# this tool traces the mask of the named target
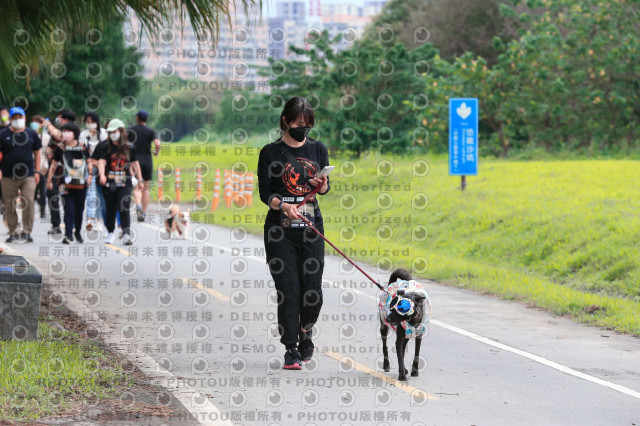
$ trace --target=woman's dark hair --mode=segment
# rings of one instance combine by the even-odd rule
[[[283,137],[286,131],[285,120],[290,124],[295,122],[301,115],[306,125],[313,127],[314,123],[314,113],[308,101],[302,97],[293,97],[287,101],[280,116],[279,127],[280,125],[280,136]]]
[[[42,124],[44,123],[44,118],[40,115],[34,115],[33,117],[32,115],[30,122],[36,122]]]
[[[100,134],[100,130],[101,130],[99,118],[98,114],[92,111],[88,112],[87,111],[84,115],[83,121],[86,125],[86,122],[87,118],[91,118],[93,122],[93,123],[97,124],[97,129],[98,135]]]
[[[59,114],[62,117],[60,118],[66,119],[73,122],[74,121],[76,120],[76,115],[72,110],[68,108],[65,108],[61,110]]]
[[[70,121],[70,122],[65,123],[61,128],[62,131],[66,130],[71,131],[74,133],[74,140],[78,140],[80,132],[79,128],[74,122]]]

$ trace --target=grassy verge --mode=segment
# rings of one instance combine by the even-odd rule
[[[83,404],[90,404],[100,399],[117,396],[121,387],[128,384],[128,378],[119,365],[108,358],[104,352],[94,343],[80,338],[77,334],[56,329],[47,322],[51,318],[43,317],[39,324],[39,340],[34,342],[0,341],[0,418],[7,420],[28,420],[50,415],[57,415],[74,409]]]
[[[332,157],[331,162],[338,167],[332,175],[332,192],[320,199],[327,237],[340,247],[354,252],[353,258],[384,265],[410,267],[419,276],[538,306],[560,315],[568,314],[580,321],[640,336],[640,188],[633,183],[640,180],[640,165],[637,161],[621,160],[504,161],[491,159],[481,160],[478,177],[467,177],[468,190],[459,191],[460,178],[448,176],[447,161],[445,156],[393,157],[372,154],[353,161],[346,157]],[[193,144],[174,144],[159,160],[181,169],[183,183],[195,182],[193,164],[204,161],[210,170],[238,168],[256,172],[259,141],[251,141],[243,148],[217,144],[192,155]],[[241,226],[261,235],[263,218],[268,208],[258,200],[257,179],[254,184],[253,206],[229,209],[222,203],[215,212],[195,212],[194,219],[226,226]],[[212,172],[203,181],[205,197],[211,198],[213,177]],[[183,201],[192,199],[196,188],[187,184],[182,194]],[[173,180],[167,178],[168,189]]]

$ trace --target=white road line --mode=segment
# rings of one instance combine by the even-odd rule
[[[207,426],[232,426],[232,422],[225,420],[208,420],[222,418],[220,410],[210,401],[204,390],[196,390],[169,372],[163,369],[153,358],[137,349],[134,354],[121,347],[123,343],[117,331],[114,330],[95,313],[80,301],[74,294],[64,292],[65,305],[80,318],[92,318],[91,322],[83,320],[97,328],[101,336],[111,349],[116,351],[126,358],[152,379],[152,383],[165,388],[179,401],[183,404],[186,410],[194,416],[200,424]],[[26,258],[33,265],[38,264],[15,250],[15,254],[19,254]],[[204,402],[198,402],[199,398]]]
[[[470,338],[477,341],[512,353],[565,373],[600,385],[617,391],[636,398],[640,399],[640,392],[578,371],[542,357],[507,345],[460,328],[432,318],[429,323],[441,327],[450,331]],[[350,289],[356,293],[377,302],[376,298],[370,294],[365,293],[359,290]]]
[[[433,319],[429,322],[458,334],[468,337],[472,339],[486,344],[515,354],[576,377],[598,384],[636,398],[640,399],[640,392],[631,389],[578,371],[542,357],[527,352],[498,342],[471,332],[462,329],[448,324],[441,321]]]

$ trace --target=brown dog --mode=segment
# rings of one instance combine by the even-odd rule
[[[171,238],[175,234],[179,238],[186,240],[188,233],[190,221],[190,211],[182,212],[179,207],[174,205],[170,208],[169,217],[165,221],[165,229]]]

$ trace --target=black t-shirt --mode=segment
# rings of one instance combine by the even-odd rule
[[[297,148],[290,147],[280,138],[278,143],[270,143],[262,148],[259,155],[258,168],[258,182],[260,198],[269,208],[265,223],[265,225],[280,225],[280,211],[270,208],[270,201],[274,196],[283,197],[293,197],[295,201],[288,201],[292,204],[298,204],[302,198],[315,188],[312,184],[308,184],[308,180],[314,177],[323,168],[329,165],[328,152],[324,144],[307,136],[305,143]],[[309,179],[301,176],[282,153],[282,147],[287,148],[304,168],[308,170]],[[321,226],[323,221],[317,201],[315,207],[315,226]],[[328,191],[331,185],[327,176]]]
[[[129,156],[128,160],[125,156],[118,154],[118,146],[106,141],[103,143],[99,143],[96,147],[93,158],[98,159],[103,159],[106,161],[105,170],[105,175],[109,175],[109,172],[118,172],[125,171],[127,175],[130,175],[130,163],[138,160],[137,159],[136,153],[131,144],[129,144]]]
[[[91,155],[91,159],[98,161],[104,154],[104,152],[108,146],[109,142],[106,140],[98,142],[92,154]]]
[[[134,144],[136,153],[138,157],[143,156],[151,156],[151,146],[153,142],[157,137],[156,132],[145,125],[137,124],[127,129],[129,141]]]
[[[18,178],[25,178],[30,176],[34,176],[34,152],[42,148],[41,140],[37,133],[28,126],[21,132],[13,132],[10,127],[6,127],[0,131],[0,150],[3,155],[0,163],[0,167],[3,177]]]

